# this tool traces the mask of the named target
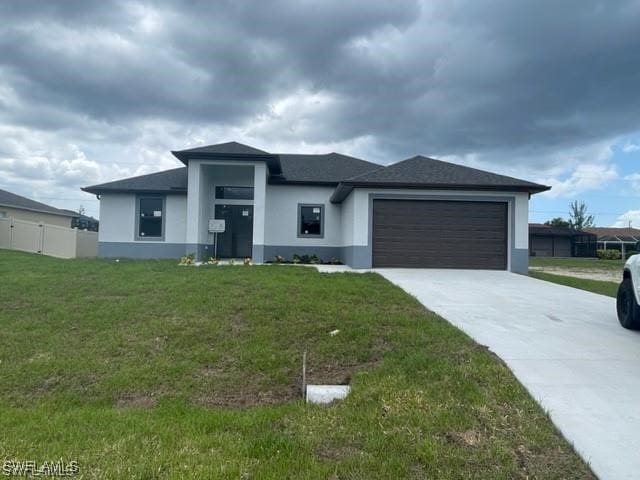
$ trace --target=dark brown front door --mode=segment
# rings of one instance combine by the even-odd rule
[[[373,200],[373,267],[451,268],[476,269],[496,269],[503,270],[507,268],[507,202],[499,202],[417,200]]]

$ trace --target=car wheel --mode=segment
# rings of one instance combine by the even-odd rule
[[[630,278],[625,278],[620,285],[617,294],[617,313],[620,324],[625,328],[635,330],[640,329],[640,310],[636,301],[633,289],[633,284]]]

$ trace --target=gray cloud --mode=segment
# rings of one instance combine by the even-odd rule
[[[74,189],[79,185],[138,170],[158,154],[156,165],[171,165],[167,150],[195,143],[237,140],[252,141],[262,148],[291,147],[310,150],[335,147],[382,161],[395,160],[417,152],[494,164],[503,169],[570,167],[585,158],[561,154],[594,147],[640,128],[640,35],[640,0],[551,2],[475,1],[275,1],[271,2],[87,1],[33,2],[19,0],[0,2],[0,126],[22,132],[13,139],[24,143],[17,154],[0,154],[5,161],[0,165],[33,164],[25,158],[52,141],[47,178],[55,177],[65,151],[73,151],[67,161],[82,157],[99,165],[85,170],[98,178],[79,179],[82,169],[58,175]],[[0,139],[0,153],[7,149]]]

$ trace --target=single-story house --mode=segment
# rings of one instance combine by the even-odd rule
[[[384,267],[414,267],[500,269],[526,273],[528,268],[528,202],[532,194],[548,190],[547,186],[420,156],[385,166],[338,153],[318,154],[276,154],[233,142],[171,152],[186,166],[157,173],[86,187],[84,191],[96,194],[100,200],[99,257],[177,257],[192,252],[199,258],[211,256],[241,258],[250,256],[255,263],[270,261],[276,256],[315,255],[324,261],[337,260],[355,268]],[[215,220],[224,220],[224,232],[214,233],[223,223]]]
[[[640,229],[638,229],[627,227],[591,227],[584,229],[593,234],[597,235],[597,241],[598,249],[613,249],[620,250],[624,256],[629,251],[635,251],[637,245],[640,240]]]
[[[15,218],[13,219],[65,227],[70,229],[73,215],[67,211],[50,206],[10,192],[5,190],[0,189],[0,218]]]
[[[577,230],[570,227],[555,226],[536,223],[531,223],[529,226],[529,250],[531,256],[558,257],[595,257],[597,236],[592,233],[581,230]]]

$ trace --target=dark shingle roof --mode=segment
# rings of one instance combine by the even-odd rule
[[[223,154],[234,155],[260,155],[269,154],[268,152],[251,147],[247,145],[232,141],[224,143],[192,148],[173,152],[174,154],[187,153]]]
[[[421,156],[416,156],[411,158],[347,180],[350,183],[376,183],[419,184],[439,186],[482,186],[515,187],[546,190],[545,186],[507,176],[443,161]]]
[[[125,192],[132,191],[152,193],[165,193],[169,192],[182,193],[187,192],[187,167],[180,167],[173,169],[164,171],[110,182],[106,183],[82,188],[82,190],[91,193],[97,194],[105,192]]]
[[[279,154],[282,171],[282,178],[275,179],[272,183],[323,183],[335,185],[348,178],[378,169],[381,165],[341,154],[335,153],[313,155],[305,154]]]
[[[266,162],[269,172],[269,182],[273,184],[306,184],[339,185],[331,200],[340,203],[357,186],[409,188],[443,188],[528,191],[534,193],[550,189],[546,186],[421,156],[417,156],[385,167],[374,163],[337,153],[321,154],[273,154],[235,142],[219,144],[171,152],[185,163],[199,157],[215,159],[228,156],[238,160],[254,161],[261,160]],[[186,167],[82,188],[86,191],[93,193],[125,191],[158,192],[187,191],[187,178]]]
[[[550,187],[498,174],[422,156],[416,156],[375,170],[367,173],[349,178],[340,184],[330,200],[335,203],[339,203],[346,198],[355,187],[410,188],[430,188],[525,191],[532,193],[542,192],[550,189]]]
[[[0,206],[10,207],[58,215],[70,217],[71,215],[67,212],[34,200],[0,189]]]
[[[201,159],[219,159],[230,158],[234,160],[245,161],[253,161],[258,160],[265,161],[271,175],[278,175],[282,172],[278,156],[237,142],[226,142],[212,145],[177,151],[171,151],[173,155],[185,164],[188,164],[190,160]]]

